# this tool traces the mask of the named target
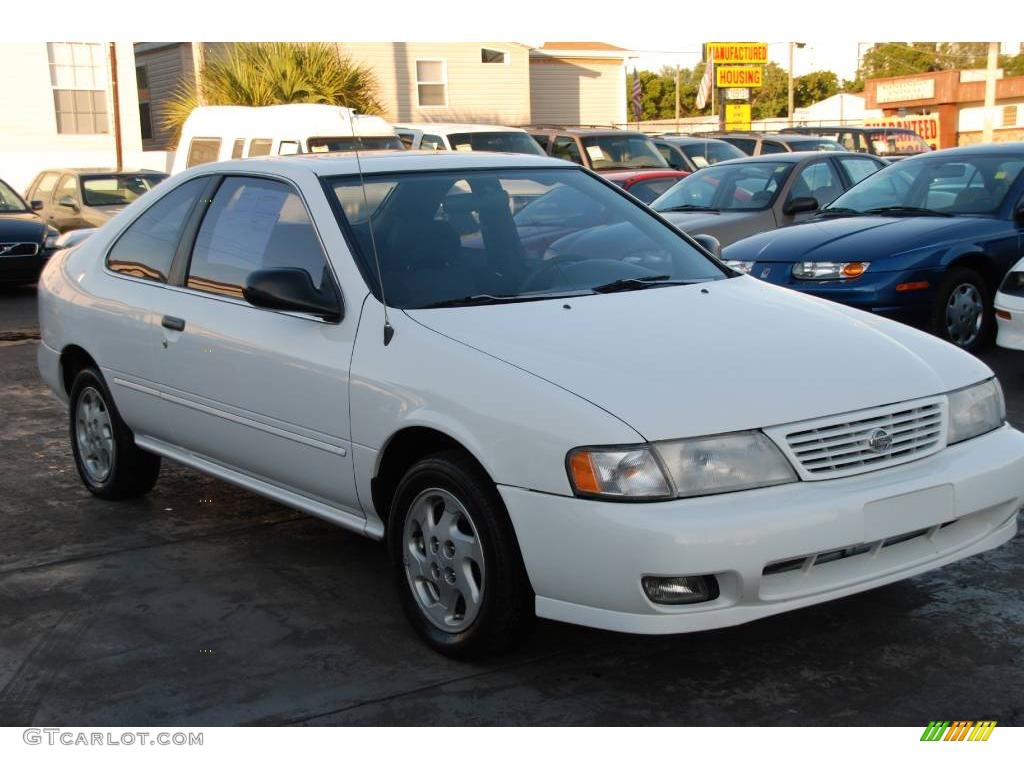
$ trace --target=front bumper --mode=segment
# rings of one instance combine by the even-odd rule
[[[1010,314],[1010,319],[1006,319],[997,314],[996,318],[998,329],[997,344],[1002,347],[1011,349],[1024,350],[1024,297],[1011,296],[1001,293],[996,296],[995,303],[995,310]]]
[[[647,504],[610,503],[544,494],[506,485],[499,488],[515,528],[536,599],[538,616],[610,630],[646,634],[680,633],[734,625],[848,595],[905,578],[998,546],[1014,536],[1024,493],[1024,434],[1007,426],[910,464],[838,480],[806,482],[730,494]],[[658,606],[647,599],[640,584],[644,575],[716,575],[721,595],[713,601],[687,606]],[[869,544],[870,551],[815,565],[809,556]],[[796,558],[808,558],[800,569],[765,573],[766,567]],[[916,537],[893,543],[897,537],[919,531]]]
[[[30,256],[0,256],[0,284],[16,284],[29,283],[37,281],[51,254],[49,251],[43,251],[39,254]]]

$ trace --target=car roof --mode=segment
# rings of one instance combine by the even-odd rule
[[[379,173],[422,172],[437,170],[466,170],[500,168],[566,167],[580,169],[578,164],[540,155],[490,152],[461,152],[406,150],[379,150],[358,153],[358,161],[354,152],[319,153],[251,158],[203,164],[188,170],[199,172],[264,171],[272,173],[290,170],[310,171],[318,176],[351,175],[361,171],[365,174]]]
[[[725,143],[722,138],[711,136],[664,134],[650,137],[657,140],[663,140],[680,144],[700,144],[712,142],[719,143]]]
[[[151,169],[121,169],[98,167],[90,167],[86,168],[49,168],[41,170],[36,176],[48,173],[57,173],[77,175],[92,175],[96,174],[113,175],[134,175],[138,174],[161,175],[167,176],[167,172]]]
[[[726,160],[709,167],[732,164],[751,163],[774,163],[785,162],[794,164],[806,160],[832,156],[847,157],[871,158],[876,159],[873,155],[862,153],[846,151],[832,151],[828,152],[814,151],[801,151],[797,152],[775,153]]]
[[[563,128],[547,126],[527,127],[528,132],[541,132],[556,133],[579,136],[584,135],[634,135],[647,137],[647,135],[639,132],[612,128],[589,128],[579,127]]]
[[[522,128],[490,124],[460,123],[422,123],[405,122],[393,124],[395,129],[410,129],[436,133],[466,133],[502,131],[509,132],[526,133]]]
[[[1024,142],[1005,142],[1001,143],[976,144],[922,153],[906,160],[921,158],[933,158],[940,155],[966,156],[984,154],[1019,154],[1024,156]]]

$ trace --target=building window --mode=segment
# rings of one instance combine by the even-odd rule
[[[137,90],[139,106],[140,127],[141,137],[145,141],[153,138],[148,75],[146,66],[136,66],[136,72]]]
[[[418,105],[426,107],[447,106],[447,93],[446,66],[444,60],[419,60],[415,61],[416,71]]]
[[[1018,105],[1008,105],[1003,107],[1002,112],[1002,127],[1015,127],[1018,123]]]
[[[58,134],[108,134],[107,93],[107,62],[102,44],[54,42],[47,44]]]
[[[481,63],[486,64],[504,64],[508,62],[507,53],[504,51],[485,48],[481,48]]]

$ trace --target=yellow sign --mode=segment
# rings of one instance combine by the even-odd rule
[[[716,68],[716,83],[719,88],[730,88],[734,87],[749,88],[758,88],[763,86],[763,66],[722,66]]]
[[[726,122],[725,129],[728,131],[749,131],[751,126],[751,106],[748,104],[726,104],[725,109],[725,118]]]
[[[768,43],[727,43],[717,42],[715,43],[707,43],[706,55],[712,55],[716,65],[723,64],[763,64],[768,62]]]

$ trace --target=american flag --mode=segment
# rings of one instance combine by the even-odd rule
[[[632,83],[632,108],[635,120],[639,122],[641,117],[642,107],[642,87],[635,66],[634,68]]]
[[[714,71],[713,52],[710,52],[703,76],[700,83],[696,99],[696,108],[699,110],[704,108],[711,93],[711,89],[713,85],[713,75]]]

